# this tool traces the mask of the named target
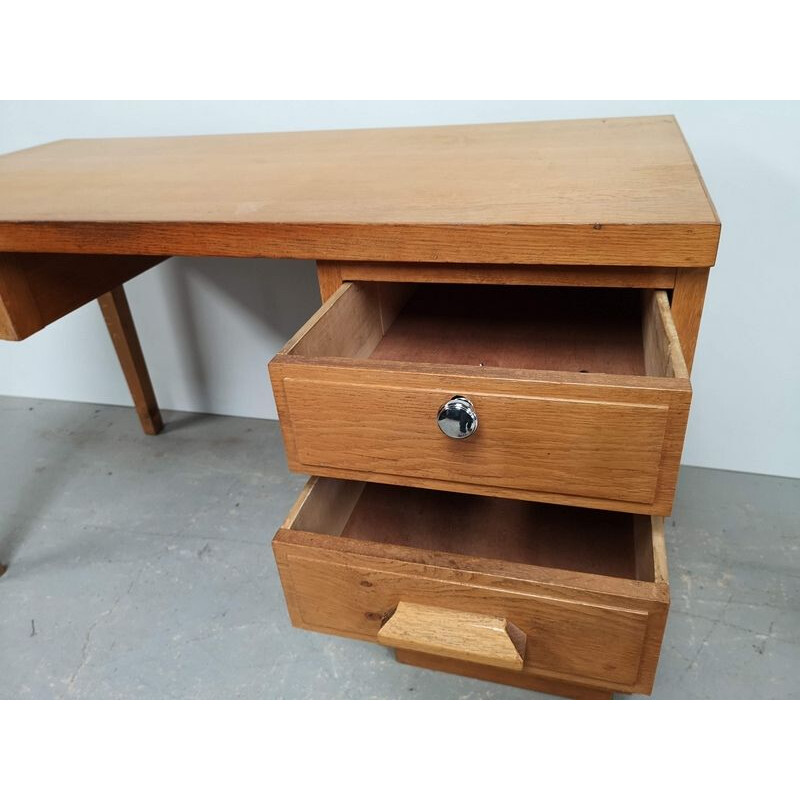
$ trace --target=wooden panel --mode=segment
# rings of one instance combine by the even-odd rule
[[[653,574],[652,529],[649,517],[468,494],[462,494],[380,484],[319,479],[311,507],[317,508],[314,518],[299,517],[288,526],[320,533],[329,533],[360,541],[409,546],[426,550],[495,559],[514,564],[535,564],[541,567],[636,580],[644,579],[639,564],[649,564]],[[325,496],[329,482],[362,488],[350,509],[348,521],[341,529],[331,527],[330,515],[338,522],[337,505]]]
[[[439,407],[455,393],[442,388],[410,389],[401,384],[393,386],[291,379],[282,382],[296,449],[294,456],[312,474],[317,466],[446,480],[456,476],[462,482],[476,485],[482,491],[495,486],[650,503],[655,497],[668,414],[668,406],[568,399],[467,392],[479,416],[479,431],[468,439],[454,440],[442,435],[434,421]]]
[[[354,508],[358,502],[365,486],[363,482],[329,479],[319,481],[312,479],[307,484],[290,512],[286,525],[296,527],[302,530],[325,532],[331,535],[340,535],[351,517]]]
[[[643,231],[628,225],[498,226],[425,226],[305,224],[164,223],[0,222],[0,248],[10,252],[72,253],[104,251],[113,254],[204,257],[230,257],[288,259],[352,259],[460,262],[549,264],[706,267],[715,262],[719,236],[717,225],[649,225]]]
[[[450,285],[418,286],[396,320],[369,355],[370,359],[425,364],[465,365],[474,367],[633,375],[645,375],[641,299],[639,291],[604,288]],[[396,284],[355,284],[360,288],[374,286],[388,288]],[[666,294],[660,291],[666,305]]]
[[[0,253],[0,339],[22,340],[54,321],[111,290],[160,262],[163,258],[95,255],[51,255],[39,253]]]
[[[338,560],[305,553],[278,541],[279,567],[287,573],[284,584],[291,587],[296,618],[292,621],[301,627],[375,641],[384,620],[401,600],[427,605],[440,604],[450,608],[506,618],[527,633],[528,641],[525,657],[526,670],[564,677],[576,677],[605,681],[622,686],[634,686],[638,678],[647,626],[647,613],[616,606],[611,602],[605,605],[551,598],[543,588],[530,587],[525,594],[484,587],[465,576],[458,580],[446,580],[417,574],[401,563],[382,565],[377,562],[371,566],[351,565],[349,557]]]
[[[20,340],[44,326],[42,314],[32,293],[24,263],[29,261],[29,257],[10,254],[0,254],[0,339],[13,340]]]
[[[643,302],[642,330],[644,346],[644,358],[647,375],[685,378],[689,375],[676,329],[670,311],[669,302],[664,291],[643,294]]]
[[[366,358],[372,353],[394,320],[413,287],[399,284],[347,284],[339,288],[332,296],[331,301],[320,308],[285,346],[282,350],[296,356],[332,356],[353,359]]]
[[[613,693],[588,686],[545,678],[530,673],[513,671],[408,650],[396,649],[396,661],[403,664],[513,686],[518,688],[580,700],[613,700]]]
[[[386,281],[393,282],[559,286],[583,286],[629,288],[670,289],[674,286],[676,269],[652,267],[600,267],[594,266],[570,267],[550,265],[506,265],[370,262],[340,262],[318,261],[318,273],[324,302],[343,281]]]
[[[342,283],[342,276],[337,262],[329,262],[317,261],[317,274],[320,291],[321,300],[323,304],[338,290]]]
[[[708,267],[715,261],[720,225],[674,117],[632,118],[420,128],[138,139],[66,140],[0,157],[0,251],[103,252],[126,254],[223,255],[353,260]]]
[[[434,606],[427,606],[401,601],[389,619],[382,625],[377,634],[377,641],[386,646],[397,647],[514,670],[523,669],[526,635],[505,619],[469,612],[446,609]]]
[[[690,373],[692,367],[704,304],[709,271],[708,269],[689,273],[681,270],[676,277],[675,287],[672,296],[671,313],[681,344],[687,367]]]
[[[340,288],[334,295],[331,303],[318,310],[287,344],[284,349],[298,356],[334,356],[354,359],[367,357],[374,349],[383,335],[377,288],[348,285]]]

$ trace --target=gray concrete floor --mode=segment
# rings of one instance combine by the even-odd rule
[[[400,665],[379,646],[292,629],[286,613],[269,542],[306,479],[287,473],[277,422],[165,412],[166,432],[158,437],[143,437],[131,409],[0,397],[0,560],[11,564],[0,582],[0,698],[540,698],[544,695]],[[800,481],[684,467],[672,519],[666,523],[673,601],[653,697],[659,698],[800,698]]]

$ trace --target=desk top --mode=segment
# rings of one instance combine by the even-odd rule
[[[0,251],[215,256],[250,256],[350,260],[703,267],[715,263],[720,224],[676,121],[671,116],[612,119],[410,128],[182,137],[64,140],[0,157]]]

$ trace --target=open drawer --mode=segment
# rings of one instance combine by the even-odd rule
[[[691,397],[691,386],[665,292],[656,290],[429,284],[345,283],[269,364],[290,469],[311,474],[651,514],[670,514]],[[439,428],[439,416],[451,416],[453,439]]]
[[[506,675],[521,674],[612,691],[648,693],[652,687],[669,604],[662,518],[326,478],[312,478],[272,542],[292,622],[297,627],[373,641],[448,661],[486,665]]]

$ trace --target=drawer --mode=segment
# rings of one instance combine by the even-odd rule
[[[297,627],[376,642],[456,663],[482,664],[508,675],[522,675],[613,691],[647,693],[651,691],[669,604],[662,518],[329,478],[312,478],[272,543],[292,622]]]
[[[664,290],[424,284],[345,283],[269,365],[290,469],[311,474],[649,514],[668,514],[671,510],[691,396],[690,381]],[[466,438],[448,438],[436,424],[440,408],[455,396],[466,397],[478,420],[475,432]]]

